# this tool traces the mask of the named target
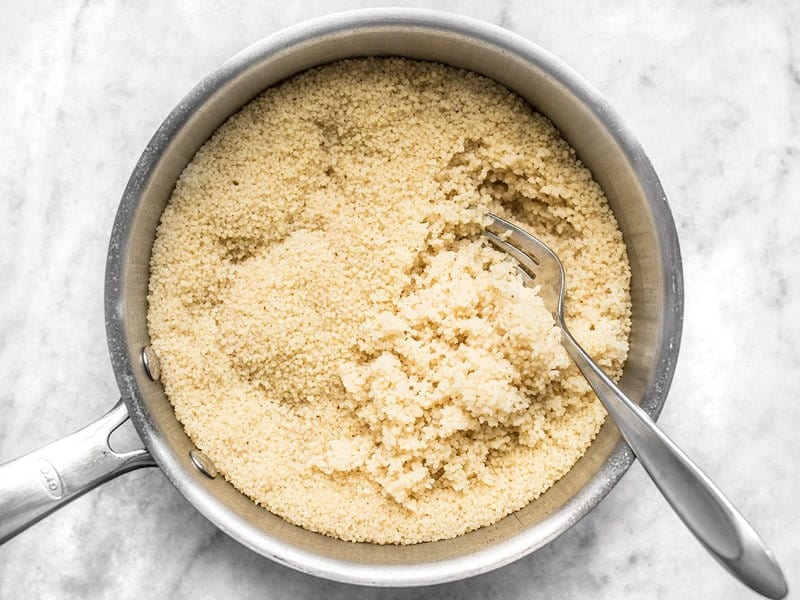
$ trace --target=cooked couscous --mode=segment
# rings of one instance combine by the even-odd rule
[[[152,344],[160,358],[165,389],[186,432],[232,484],[259,505],[302,527],[347,540],[407,544],[451,537],[494,522],[534,500],[572,467],[595,436],[606,414],[560,345],[560,333],[535,289],[524,287],[510,259],[489,245],[480,234],[487,211],[517,222],[547,242],[564,262],[568,278],[567,319],[574,335],[611,375],[619,376],[627,353],[630,322],[629,271],[624,242],[601,190],[551,123],[514,94],[487,78],[442,65],[396,58],[346,60],[308,71],[264,92],[227,121],[197,153],[181,175],[160,224],[152,253],[148,321]]]

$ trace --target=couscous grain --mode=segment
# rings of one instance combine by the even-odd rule
[[[524,287],[509,259],[488,245],[480,235],[484,214],[490,211],[521,224],[545,240],[564,261],[568,277],[567,319],[576,337],[610,374],[618,377],[627,354],[630,321],[629,270],[624,243],[601,190],[551,123],[510,91],[481,76],[442,65],[394,58],[345,60],[308,71],[264,92],[232,117],[205,143],[181,175],[159,226],[151,261],[148,322],[154,348],[160,357],[165,390],[189,436],[235,487],[269,510],[302,527],[347,540],[407,544],[446,538],[492,523],[532,501],[568,471],[594,438],[606,414],[559,344],[559,332],[536,290]]]

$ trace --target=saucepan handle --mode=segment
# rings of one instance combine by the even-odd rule
[[[103,483],[123,473],[145,466],[154,466],[155,462],[145,448],[121,453],[114,452],[109,445],[109,437],[113,431],[128,419],[128,412],[121,399],[111,410],[95,422],[72,434],[0,466],[0,544],[6,541],[65,504]]]

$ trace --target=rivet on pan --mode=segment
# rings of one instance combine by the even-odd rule
[[[144,368],[146,373],[151,380],[156,381],[160,378],[160,363],[158,357],[153,349],[149,346],[145,346],[142,350],[142,354],[141,355]]]
[[[203,453],[196,449],[194,449],[189,452],[189,456],[194,466],[201,472],[210,478],[215,478],[218,473],[216,468],[212,461]]]

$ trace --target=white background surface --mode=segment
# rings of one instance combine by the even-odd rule
[[[717,481],[769,542],[782,563],[791,587],[800,587],[798,428],[800,424],[800,165],[800,11],[794,1],[689,3],[505,2],[481,1],[413,4],[458,12],[502,25],[542,45],[574,67],[603,93],[639,138],[658,171],[674,212],[682,245],[686,292],[684,340],[675,380],[660,423]],[[121,191],[145,143],[178,100],[207,73],[250,42],[312,16],[379,3],[330,1],[268,3],[249,1],[231,7],[210,2],[2,2],[0,12],[0,463],[86,424],[108,409],[119,396],[107,356],[103,309],[104,266],[108,239]],[[722,571],[683,528],[637,464],[595,511],[546,549],[498,571],[464,582],[414,590],[375,590],[336,584],[302,575],[263,559],[221,534],[191,507],[156,468],[135,472],[102,486],[0,548],[0,598],[463,598],[752,598],[756,597]]]

